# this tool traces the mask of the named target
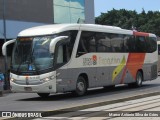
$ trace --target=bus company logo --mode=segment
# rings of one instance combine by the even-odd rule
[[[97,65],[97,57],[98,56],[94,55],[90,58],[83,58],[83,66],[88,66]]]
[[[1,117],[12,117],[11,112],[2,112]]]

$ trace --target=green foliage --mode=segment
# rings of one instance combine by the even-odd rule
[[[131,30],[133,26],[137,28],[135,29],[142,32],[147,32],[156,34],[156,35],[160,36],[160,12],[158,11],[148,11],[148,13],[147,14],[143,8],[142,11],[142,12],[138,14],[134,9],[134,11],[122,9],[118,10],[112,9],[114,10],[109,11],[106,13],[101,13],[101,15],[97,17],[96,18],[96,24],[108,25],[121,27],[121,28],[125,29],[129,29]]]

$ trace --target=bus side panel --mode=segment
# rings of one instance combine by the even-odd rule
[[[59,75],[58,77],[57,75],[57,91],[59,92],[72,91],[76,89],[76,83],[79,76],[80,75],[84,74],[87,75],[88,79],[89,88],[90,87],[95,87],[96,73],[96,67],[92,67],[94,68],[72,68],[62,69],[58,69],[57,72]]]
[[[144,81],[148,80],[152,80],[157,78],[158,72],[157,73],[158,65],[157,67],[158,59],[157,53],[158,54],[156,50],[155,52],[151,53],[147,53],[145,59],[143,67]]]
[[[156,79],[157,77],[157,62],[153,63],[144,64],[143,69],[143,75],[144,81]]]
[[[119,73],[116,71],[114,70],[118,67],[117,66],[99,67],[97,69],[97,78],[100,78],[96,81],[96,85],[99,86],[107,86],[121,84],[121,80],[123,75],[124,70],[125,72],[125,67],[123,67],[123,65],[118,66],[122,68],[120,72]],[[123,83],[131,83],[135,81],[131,75],[128,71],[126,71],[124,76],[124,80]],[[114,78],[114,74],[118,74],[115,76]]]

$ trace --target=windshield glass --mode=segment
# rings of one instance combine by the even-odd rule
[[[29,37],[17,38],[15,45],[13,50],[12,59],[11,69],[18,72],[19,71],[23,72],[24,71],[38,71],[48,69],[53,67],[53,54],[50,54],[49,50],[49,46],[51,41],[55,36],[46,36],[42,37]]]

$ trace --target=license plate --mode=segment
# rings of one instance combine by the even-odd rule
[[[24,90],[27,91],[32,91],[32,88],[30,87],[24,87]]]

